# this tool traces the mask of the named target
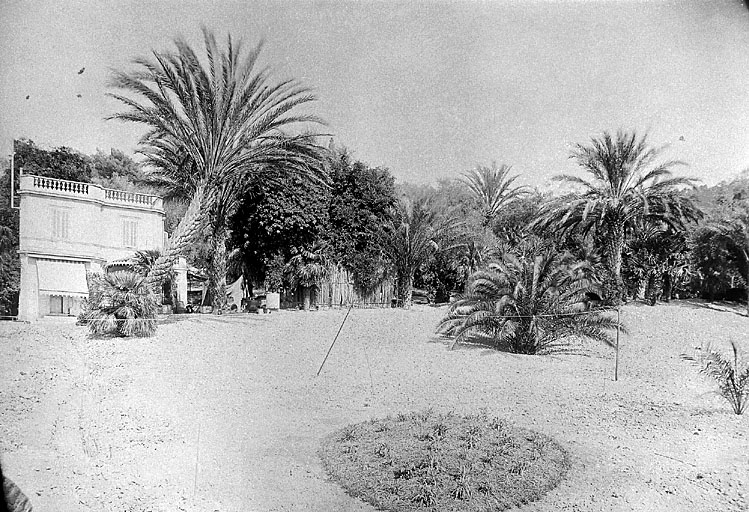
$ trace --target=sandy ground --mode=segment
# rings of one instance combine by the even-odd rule
[[[398,412],[426,409],[488,412],[554,437],[571,454],[572,468],[565,481],[542,500],[521,509],[528,511],[749,511],[749,415],[734,416],[727,403],[710,392],[715,388],[678,356],[708,342],[723,343],[730,335],[749,351],[749,318],[685,302],[654,307],[630,304],[622,313],[631,335],[622,338],[619,382],[613,382],[613,350],[592,345],[585,354],[548,357],[514,356],[475,347],[461,347],[452,352],[431,333],[445,310],[421,306],[410,310],[353,310],[319,378],[314,376],[346,311],[278,312],[269,315],[185,316],[162,324],[156,337],[148,339],[89,339],[84,328],[64,323],[0,324],[0,449],[7,472],[29,495],[37,511],[369,511],[374,509],[348,496],[326,477],[316,452],[323,436],[347,424]]]

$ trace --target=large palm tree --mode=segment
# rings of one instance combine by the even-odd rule
[[[609,269],[620,292],[624,289],[621,274],[622,254],[627,236],[634,227],[646,221],[660,222],[678,229],[683,229],[684,225],[699,218],[700,213],[691,200],[681,192],[681,188],[693,186],[694,179],[673,176],[671,170],[684,162],[672,160],[657,162],[663,149],[648,145],[646,136],[638,137],[634,131],[630,133],[619,131],[614,137],[607,131],[587,145],[577,144],[570,155],[593,179],[587,179],[570,175],[557,175],[556,180],[582,187],[582,191],[574,192],[546,205],[541,211],[535,227],[550,228],[563,232],[579,229],[586,235],[592,232],[597,233],[604,241],[604,255]]]
[[[522,246],[513,253],[505,253],[501,260],[474,274],[464,295],[452,305],[437,331],[455,339],[452,346],[463,341],[474,341],[501,350],[523,354],[549,353],[565,350],[571,336],[581,336],[612,345],[611,330],[617,327],[616,320],[600,311],[585,311],[585,293],[591,290],[591,282],[552,248],[545,248],[531,242]]]
[[[423,265],[438,251],[453,248],[453,237],[459,222],[449,214],[440,214],[433,208],[429,197],[422,197],[415,200],[403,200],[388,227],[389,232],[383,243],[383,250],[395,269],[396,277],[396,291],[399,304],[406,306],[410,305],[412,299],[413,283],[416,271]]]
[[[489,226],[501,209],[514,200],[531,191],[526,186],[512,186],[518,176],[509,176],[511,167],[504,164],[498,167],[496,162],[493,162],[491,167],[478,165],[474,170],[465,173],[462,177],[462,181],[468,188],[481,206],[484,225]]]
[[[128,108],[110,117],[142,124],[149,128],[140,141],[140,150],[163,183],[171,185],[173,195],[189,198],[191,205],[172,238],[172,243],[152,271],[155,275],[166,270],[179,252],[197,236],[206,235],[214,249],[209,266],[210,291],[217,310],[225,304],[225,293],[227,220],[233,212],[249,183],[256,179],[273,179],[283,172],[296,172],[315,180],[324,180],[321,149],[310,134],[289,134],[289,128],[301,128],[320,121],[314,116],[300,112],[300,108],[315,99],[308,89],[292,79],[273,81],[268,67],[259,64],[262,42],[246,53],[229,35],[225,48],[220,48],[213,34],[204,28],[205,60],[201,59],[183,39],[175,39],[176,52],[153,52],[152,59],[140,58],[134,60],[137,71],[115,71],[110,85],[121,92],[109,94]]]

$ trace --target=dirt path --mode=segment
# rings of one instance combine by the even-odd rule
[[[320,377],[314,376],[346,311],[285,312],[256,316],[193,316],[162,325],[154,339],[92,340],[77,326],[0,324],[0,449],[9,472],[31,498],[37,511],[231,511],[372,510],[327,480],[316,453],[322,436],[347,424],[397,412],[429,408],[466,412],[481,409],[552,436],[571,452],[573,468],[566,480],[541,501],[523,508],[529,511],[748,510],[749,468],[748,416],[736,417],[721,400],[708,392],[714,389],[678,356],[705,341],[724,341],[730,334],[749,351],[748,320],[733,313],[685,305],[628,306],[623,314],[632,334],[622,341],[620,382],[613,382],[612,350],[593,346],[584,356],[521,357],[466,346],[451,352],[430,334],[444,311],[427,308],[353,311]]]

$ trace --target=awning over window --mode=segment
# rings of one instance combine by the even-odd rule
[[[37,260],[37,268],[39,287],[39,294],[56,295],[88,298],[88,290],[86,276],[86,272],[84,263],[78,262],[43,260]]]

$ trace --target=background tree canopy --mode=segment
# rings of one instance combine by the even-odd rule
[[[576,271],[601,289],[617,286],[611,264],[609,223],[617,219],[626,221],[621,253],[621,281],[628,298],[668,299],[675,295],[718,299],[743,297],[749,276],[749,170],[727,182],[690,189],[687,182],[668,175],[672,162],[653,163],[658,151],[647,148],[641,139],[619,135],[598,140],[598,145],[579,146],[575,155],[585,165],[615,165],[617,152],[627,152],[631,168],[601,167],[589,182],[576,178],[568,178],[587,188],[562,207],[553,196],[525,189],[487,214],[487,201],[464,179],[444,180],[435,185],[397,184],[387,169],[368,166],[332,144],[324,153],[323,179],[308,179],[305,175],[285,172],[283,167],[268,167],[263,179],[247,183],[227,224],[231,254],[230,279],[244,274],[249,283],[278,287],[302,282],[291,274],[313,260],[319,271],[325,265],[341,265],[352,274],[357,288],[366,293],[388,277],[399,282],[399,293],[405,302],[411,287],[422,290],[439,303],[464,291],[472,276],[536,236],[576,261]],[[106,187],[166,195],[166,228],[170,233],[180,224],[190,203],[176,193],[172,183],[158,180],[139,163],[116,149],[88,156],[69,148],[41,148],[29,139],[17,140],[16,168],[46,176],[95,183]],[[0,196],[0,314],[10,314],[16,306],[19,287],[18,211],[10,208],[10,177],[8,161],[2,161],[2,192]],[[191,264],[205,269],[210,265],[214,244],[203,233],[181,249]],[[566,229],[532,230],[541,223]],[[608,203],[617,207],[617,217],[606,213]],[[498,176],[497,180],[508,180],[507,173]]]

